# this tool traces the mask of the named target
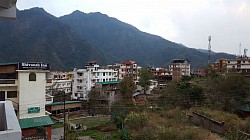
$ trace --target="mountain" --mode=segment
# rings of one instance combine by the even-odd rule
[[[101,65],[111,64],[116,62],[120,62],[129,59],[135,60],[140,66],[165,66],[173,59],[188,59],[191,63],[192,67],[200,67],[207,64],[207,54],[198,50],[189,48],[179,44],[169,41],[158,36],[142,32],[136,28],[126,23],[120,21],[116,19],[100,13],[91,13],[87,14],[79,11],[76,11],[68,15],[58,18],[51,15],[41,8],[32,8],[32,9],[21,11],[17,11],[17,20],[13,21],[5,20],[0,20],[0,63],[11,62],[41,62],[50,63],[52,67],[52,70],[73,70],[74,67],[81,68],[84,66],[87,61],[95,60]],[[221,57],[230,58],[234,57],[233,55],[216,53],[211,55],[212,61]]]
[[[0,57],[0,62],[33,62],[35,61],[49,63],[51,64],[53,70],[73,70],[74,67],[83,67],[88,60],[96,60],[102,63],[106,62],[106,63],[110,62],[107,54],[79,36],[79,35],[73,32],[70,27],[66,25],[61,23],[57,18],[49,14],[41,8],[33,8],[29,10],[17,11],[17,20],[13,21],[1,20],[0,23]]]
[[[115,57],[119,61],[130,59],[137,61],[140,65],[147,66],[162,66],[166,65],[173,59],[179,58],[182,59],[188,59],[192,65],[192,67],[199,67],[203,66],[207,64],[208,55],[205,53],[199,50],[188,48],[181,44],[178,44],[162,38],[158,36],[142,32],[136,28],[126,23],[120,21],[115,18],[110,17],[104,14],[98,13],[100,12],[87,14],[79,11],[75,11],[68,15],[63,16],[59,18],[60,21],[68,25],[77,33],[83,38],[88,40],[97,46],[104,51]],[[232,58],[235,56],[224,54],[216,53],[211,55],[212,61],[214,61],[223,56],[227,58]]]

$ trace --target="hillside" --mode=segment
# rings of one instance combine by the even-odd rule
[[[131,59],[135,60],[140,64],[144,66],[160,66],[167,65],[172,59],[177,58],[188,59],[191,63],[193,67],[200,67],[207,64],[207,60],[208,56],[206,53],[199,50],[188,48],[183,45],[172,42],[155,35],[149,34],[141,31],[131,25],[120,21],[116,19],[100,13],[91,13],[87,14],[79,11],[76,11],[68,15],[60,17],[60,21],[68,25],[76,32],[82,37],[85,38],[97,46],[110,54],[120,61],[127,59]],[[223,56],[227,58],[232,58],[232,55],[224,54],[213,54],[212,59],[214,61]]]
[[[79,11],[76,11],[69,15],[58,18],[51,15],[41,8],[32,8],[32,9],[21,11],[17,11],[17,20],[14,21],[0,20],[0,27],[0,63],[5,62],[13,62],[36,61],[48,63],[52,64],[52,70],[73,70],[74,66],[80,68],[84,66],[87,61],[96,60],[101,65],[110,64],[123,61],[127,59],[135,60],[140,66],[166,66],[173,58],[179,58],[188,59],[192,65],[192,68],[206,65],[207,61],[207,54],[195,49],[188,48],[182,45],[169,41],[158,36],[142,32],[136,28],[126,23],[120,21],[116,19],[100,13],[91,13],[87,14]],[[234,56],[226,54],[217,54],[212,55],[212,60],[215,60],[221,57],[229,58]]]
[[[83,67],[86,61],[91,60],[96,60],[102,63],[110,61],[107,59],[106,54],[85,40],[82,39],[67,26],[59,22],[57,18],[47,13],[41,8],[33,8],[33,9],[22,11],[17,11],[17,20],[13,21],[7,21],[1,20],[0,23],[1,28],[0,29],[0,62],[26,62],[24,61],[32,62],[36,61],[41,62],[50,63],[53,70],[73,70],[74,67]]]

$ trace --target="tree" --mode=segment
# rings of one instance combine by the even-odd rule
[[[134,91],[135,93],[136,86],[133,80],[132,76],[128,75],[126,75],[123,80],[119,83],[119,87],[121,96],[120,100],[116,101],[114,105],[112,107],[112,111],[123,110],[121,109],[127,108],[131,108],[133,105],[132,98]]]
[[[223,78],[222,79],[219,87],[218,88],[221,94],[221,101],[223,105],[223,109],[226,111],[233,112],[239,107],[246,98],[250,97],[249,91],[250,87],[249,88],[249,83],[244,76],[239,75],[236,73],[229,73]]]
[[[136,90],[136,86],[131,75],[125,75],[124,79],[120,82],[119,87],[120,87],[120,91],[123,97],[123,99],[132,99],[132,96],[135,90]]]
[[[144,94],[145,94],[147,90],[148,90],[151,83],[150,81],[152,78],[153,77],[151,72],[144,68],[144,70],[143,68],[140,72],[139,78],[140,76],[139,81],[139,85],[142,86],[144,90]]]
[[[101,90],[96,88],[92,88],[89,94],[89,113],[93,115],[93,114],[97,114],[99,113],[104,114],[108,113],[108,106],[107,101],[103,95],[101,95]]]
[[[161,99],[165,101],[163,103],[166,107],[166,105],[169,107],[180,107],[188,109],[191,107],[198,106],[202,105],[202,104],[204,101],[204,95],[203,88],[197,85],[193,84],[191,84],[191,82],[187,80],[182,80],[184,81],[174,82],[170,82],[166,88],[162,91],[162,95]]]

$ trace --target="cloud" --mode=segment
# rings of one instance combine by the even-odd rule
[[[100,12],[116,18],[132,25],[143,31],[159,35],[169,40],[184,44],[189,47],[191,47],[207,49],[208,43],[207,37],[212,35],[212,50],[217,51],[229,52],[230,53],[235,54],[239,52],[239,43],[241,42],[243,48],[248,48],[250,51],[250,40],[248,39],[250,35],[250,28],[248,27],[250,24],[250,0],[100,0],[42,0],[17,0],[17,7],[20,9],[27,9],[33,7],[43,7],[48,12],[58,17],[72,12],[75,10],[79,10],[86,13],[93,12]]]

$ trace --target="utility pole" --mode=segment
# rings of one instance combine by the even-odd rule
[[[210,44],[211,40],[211,36],[209,36],[208,39],[209,42],[208,47],[208,64],[210,64],[211,60],[211,55],[210,57],[211,49],[211,42]]]
[[[241,57],[241,42],[239,45],[239,57]]]
[[[66,140],[66,118],[65,105],[65,99],[66,101],[65,95],[65,91],[63,91],[64,93],[63,92],[64,98],[64,140]]]

